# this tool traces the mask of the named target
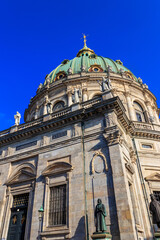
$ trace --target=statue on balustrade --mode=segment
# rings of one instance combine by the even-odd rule
[[[152,194],[150,195],[151,199],[150,206],[150,210],[152,214],[153,220],[153,224],[157,224],[158,228],[160,228],[160,202],[156,200],[155,196],[153,195],[155,194]]]
[[[106,92],[104,91],[111,90],[112,89],[111,80],[108,78],[103,77],[102,80],[102,82],[98,81],[98,84],[99,82],[101,92]]]

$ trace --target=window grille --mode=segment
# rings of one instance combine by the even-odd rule
[[[28,205],[29,194],[28,193],[24,193],[26,194],[17,195],[13,197],[13,207],[12,205],[13,208],[20,207],[27,207]]]
[[[51,187],[50,190],[50,196],[49,213],[49,225],[62,225],[66,224],[66,185],[61,185],[59,186]]]
[[[156,200],[160,202],[160,191],[154,191],[153,193],[156,199]]]

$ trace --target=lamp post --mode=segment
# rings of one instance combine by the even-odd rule
[[[42,223],[42,219],[44,214],[44,210],[42,206],[41,207],[38,211],[39,223],[38,237],[39,240],[40,238],[41,229]]]

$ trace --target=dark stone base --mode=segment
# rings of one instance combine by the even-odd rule
[[[156,240],[160,240],[160,231],[156,231],[158,232],[155,232],[155,236]]]
[[[113,98],[113,93],[112,95],[111,90],[106,90],[106,91],[102,93],[102,99],[105,100],[112,98]]]
[[[107,232],[97,232],[93,233],[93,235],[91,237],[92,239],[97,240],[108,240],[112,239],[112,236]]]

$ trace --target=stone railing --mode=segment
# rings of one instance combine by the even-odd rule
[[[81,104],[82,108],[88,108],[97,103],[98,103],[102,101],[101,98],[94,98],[96,99],[92,99],[85,102]]]
[[[38,124],[42,122],[43,120],[42,116],[41,118],[38,119],[30,122],[21,124],[17,126],[15,125],[6,130],[0,132],[0,137],[2,137],[11,133],[17,131],[30,127]]]
[[[43,120],[42,116],[41,118],[34,120],[30,122],[21,124],[17,126],[17,130],[21,130],[27,128],[38,124],[42,122]]]
[[[71,107],[67,107],[67,108],[61,110],[55,113],[52,113],[52,118],[54,118],[62,116],[71,112]]]
[[[29,127],[31,127],[43,122],[43,118],[45,116],[42,116],[42,117],[37,119],[30,122],[24,123],[17,126],[13,126],[10,128],[6,130],[0,132],[0,137],[2,137],[11,133],[17,131],[25,129]],[[51,118],[49,119],[52,119],[63,116],[71,112],[72,110],[72,106],[68,107],[67,107],[60,110],[56,112],[54,112],[51,114]],[[84,109],[91,107],[93,105],[102,101],[101,98],[94,98],[96,99],[92,99],[80,104],[81,108],[86,108]]]
[[[10,133],[10,129],[6,129],[8,130],[4,130],[0,132],[0,137],[2,137]]]
[[[153,126],[151,124],[143,122],[134,122],[133,125],[134,123],[134,127],[142,130],[153,130]]]

